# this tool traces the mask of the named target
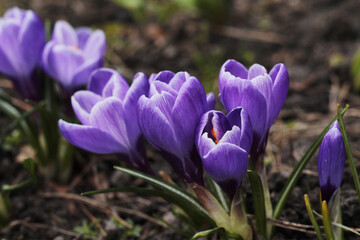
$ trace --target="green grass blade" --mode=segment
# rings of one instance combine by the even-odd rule
[[[321,232],[317,222],[313,213],[311,205],[307,194],[305,194],[304,197],[305,204],[311,221],[316,233],[317,237],[319,240],[323,240]]]
[[[248,170],[247,172],[250,180],[253,197],[253,201],[254,205],[255,215],[257,230],[260,234],[266,238],[267,237],[266,228],[267,224],[266,219],[266,213],[265,202],[264,193],[261,180],[259,175],[255,171],[251,170]]]
[[[273,218],[278,219],[284,207],[286,202],[297,182],[303,170],[306,166],[310,159],[316,151],[318,147],[319,147],[324,136],[327,132],[331,125],[337,118],[338,117],[336,117],[332,119],[332,120],[317,138],[307,151],[300,161],[297,164],[290,175],[280,195],[280,197],[274,209],[273,216]],[[348,108],[348,106],[346,106],[340,113],[340,115],[344,115]]]
[[[345,146],[345,148],[350,167],[354,181],[355,186],[358,198],[359,203],[360,205],[360,182],[353,156],[351,150],[351,149],[344,122],[342,116],[338,109],[338,120],[343,138]]]
[[[149,189],[134,187],[121,187],[117,188],[109,188],[105,189],[97,190],[81,193],[81,195],[86,196],[92,195],[109,193],[120,192],[130,192],[143,194],[148,195],[157,196],[161,196],[161,194],[158,190],[154,189]]]
[[[215,228],[199,232],[194,235],[191,239],[191,240],[195,240],[200,238],[203,237],[209,236],[218,232],[223,232],[224,230],[225,229],[221,227],[217,227]]]
[[[0,144],[1,144],[5,137],[7,135],[21,123],[21,122],[26,120],[26,118],[33,114],[36,110],[37,109],[33,108],[23,113],[4,129],[0,135]]]
[[[147,174],[134,170],[115,166],[114,168],[125,173],[135,177],[139,178],[148,183],[157,189],[161,189],[166,197],[166,200],[175,204],[184,210],[184,211],[194,222],[196,225],[201,226],[204,222],[208,222],[211,224],[215,225],[214,221],[209,214],[199,202],[196,198],[177,186],[174,185]]]
[[[359,236],[360,236],[360,231],[359,233],[358,229],[352,228],[339,223],[332,222],[330,222],[334,225],[338,227],[343,229],[344,230],[351,232]],[[322,215],[313,210],[313,213],[322,219],[323,217]]]
[[[26,118],[23,118],[21,112],[14,106],[4,98],[0,98],[0,109],[7,115],[15,121],[22,118],[22,121],[19,122],[19,126],[20,130],[30,145],[36,150],[38,159],[40,166],[44,161],[44,153],[40,145],[39,140],[37,137],[37,135],[34,131],[34,129]]]
[[[329,213],[326,201],[324,200],[322,203],[322,209],[323,221],[324,227],[326,238],[328,240],[333,240],[335,239],[329,215]]]

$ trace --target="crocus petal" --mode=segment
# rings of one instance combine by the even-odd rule
[[[271,115],[269,116],[269,120],[271,124],[273,123],[280,111],[286,99],[287,94],[289,86],[289,77],[288,72],[284,64],[278,64],[273,67],[269,74],[273,81],[273,88],[272,88],[274,100],[273,98],[273,109]]]
[[[78,42],[77,35],[75,31],[69,23],[65,21],[61,20],[60,20],[55,23],[55,24],[53,32],[52,39],[56,44],[64,44],[70,46],[78,46]]]
[[[73,88],[72,81],[74,74],[82,63],[83,59],[81,52],[75,50],[70,47],[62,45],[54,45],[49,52],[47,62],[47,71],[49,75],[58,80],[60,84],[67,88]]]
[[[115,97],[109,97],[97,103],[92,109],[90,115],[90,121],[91,125],[112,136],[115,140],[130,149],[129,139],[128,141],[126,125],[124,119],[124,114],[121,100]]]
[[[255,64],[251,66],[248,73],[248,78],[246,78],[250,80],[259,76],[265,76],[263,75],[267,74],[267,70],[261,65],[259,64]]]
[[[178,72],[172,77],[168,85],[178,92],[182,86],[190,76],[187,72]]]
[[[195,132],[200,119],[203,114],[207,109],[206,93],[203,87],[199,81],[195,77],[191,77],[183,84],[179,92],[174,106],[172,110],[172,116],[174,125],[174,131],[177,139],[182,148],[185,152],[189,152],[193,148],[195,139]]]
[[[177,92],[176,90],[175,90],[167,84],[163,82],[156,80],[157,81],[152,81],[154,82],[150,85],[150,89],[149,92],[151,96],[156,94],[160,94],[164,91],[167,92],[173,96],[176,97],[178,93]]]
[[[236,78],[247,79],[248,77],[248,70],[240,63],[234,60],[230,59],[231,60],[227,60],[222,66],[220,71],[219,80],[219,85],[220,93],[226,83],[226,82],[229,77],[231,78],[238,77]]]
[[[249,116],[246,110],[240,107],[236,108],[234,108],[227,116],[228,121],[230,125],[235,125],[239,127],[241,131],[239,139],[240,142],[239,146],[248,152],[250,152],[251,147],[253,139],[253,129],[251,121]]]
[[[45,44],[45,34],[44,27],[41,21],[37,15],[33,12],[28,10],[26,14],[19,33],[19,49],[22,54],[23,60],[22,58],[23,66],[23,71],[26,75],[30,75],[36,66],[39,65],[41,58],[42,50]]]
[[[170,81],[175,75],[176,74],[170,71],[162,71],[158,73],[154,78],[154,80],[156,80],[164,82],[168,84]]]
[[[103,95],[103,90],[104,88],[111,78],[116,72],[117,71],[107,68],[99,68],[101,69],[94,70],[91,75],[88,87],[88,90],[93,92],[99,95]]]
[[[269,75],[265,75],[265,76],[260,75],[251,80],[252,84],[259,90],[264,97],[267,105],[266,110],[267,108],[267,114],[265,115],[270,116],[271,113],[272,115],[273,109],[273,97],[274,99],[272,92],[272,81]],[[273,122],[270,123],[270,121],[269,117],[267,119],[266,128],[266,130],[267,132],[270,128]]]
[[[104,87],[102,95],[105,97],[115,96],[120,99],[123,100],[125,97],[129,89],[129,85],[125,79],[117,72],[114,72],[106,86]]]
[[[72,106],[75,113],[78,118],[82,124],[86,125],[90,125],[90,114],[91,110],[95,104],[102,100],[102,97],[90,91],[77,91],[71,98]]]
[[[100,154],[122,153],[126,153],[127,151],[124,146],[119,143],[110,135],[94,127],[68,123],[62,120],[59,120],[59,128],[62,134],[69,142],[78,147],[86,150],[92,152]]]
[[[16,77],[17,75],[16,69],[13,66],[10,60],[2,48],[4,47],[7,48],[3,42],[0,45],[0,73],[2,73],[8,76],[12,77]],[[1,27],[0,30],[0,39],[2,39],[1,36]]]
[[[252,123],[254,136],[253,140],[256,146],[267,132],[266,126],[267,114],[267,104],[265,98],[261,92],[253,85],[251,81],[238,79],[234,79],[228,82],[224,87],[222,94],[222,101],[227,111],[230,112],[233,108],[240,107],[247,109]]]
[[[164,90],[161,94],[157,94],[151,97],[150,100],[151,104],[155,107],[159,108],[159,109],[163,115],[167,118],[170,123],[172,124],[172,108],[174,105],[176,100],[174,96],[167,92],[164,92]]]
[[[331,126],[331,127],[327,134],[324,137],[319,149],[318,161],[318,165],[319,183],[321,188],[322,196],[323,200],[329,200],[334,192],[340,187],[346,158],[346,154],[342,135],[337,121]]]
[[[97,59],[98,58],[102,58],[105,52],[106,40],[106,38],[104,32],[101,30],[95,30],[88,39],[85,45],[84,50],[84,55],[85,59],[89,59],[93,58]]]
[[[0,60],[5,65],[0,67],[1,71],[2,72],[7,75],[15,78],[22,75],[22,69],[21,65],[22,61],[22,57],[18,45],[18,41],[17,37],[19,32],[19,26],[13,22],[7,21],[2,20],[0,27],[0,40],[1,38],[0,50],[1,54],[4,59]],[[9,67],[9,69],[6,68]]]
[[[76,87],[84,85],[88,83],[92,72],[97,69],[101,67],[102,67],[103,64],[102,59],[94,59],[83,62],[79,67],[74,74],[73,77],[71,84],[72,88],[76,88]]]
[[[223,136],[224,136],[225,132],[231,129],[231,127],[224,114],[219,111],[214,111],[213,110],[214,114],[211,121],[212,128],[211,131],[213,131],[218,142]]]
[[[92,32],[91,28],[85,27],[80,27],[76,29],[76,32],[78,40],[78,48],[80,49],[84,49],[86,43]]]
[[[215,95],[211,92],[206,95],[207,103],[208,108],[206,109],[209,111],[214,109],[215,107]]]
[[[21,9],[17,7],[14,7],[6,11],[4,15],[4,19],[12,19],[16,21],[18,21],[18,23],[21,23],[25,17],[26,13],[26,11]]]
[[[243,149],[235,145],[228,143],[222,143],[224,144],[219,144],[210,151],[207,155],[203,157],[203,165],[205,170],[213,180],[217,182],[217,183],[230,180],[235,180],[238,186],[234,186],[234,189],[238,188],[241,182],[241,181],[247,170],[248,164],[248,153]]]
[[[177,147],[177,143],[174,138],[174,134],[171,127],[169,121],[158,107],[154,107],[152,101],[143,95],[140,98],[138,102],[138,109],[137,107],[138,119],[139,125],[143,133],[146,138],[152,145],[161,150],[165,150],[175,155],[179,155],[180,151]]]
[[[215,143],[213,137],[209,136],[209,132],[211,132],[212,128],[212,124],[211,122],[215,111],[213,109],[212,111],[205,112],[201,118],[196,131],[196,146],[200,156],[204,156],[207,154],[209,150],[215,146]]]
[[[126,112],[125,119],[126,125],[127,123],[128,136],[130,143],[135,146],[141,133],[138,123],[137,116],[137,103],[140,97],[147,94],[149,90],[149,85],[147,77],[143,72],[136,74],[130,87],[125,96],[123,104],[124,111]]]

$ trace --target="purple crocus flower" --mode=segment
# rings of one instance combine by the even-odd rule
[[[176,74],[169,71],[164,71],[151,78],[149,96],[143,96],[139,99],[138,106],[138,118],[140,127],[146,138],[151,144],[161,151],[164,156],[172,165],[185,182],[203,184],[203,172],[200,158],[196,150],[195,143],[195,137],[196,129],[202,115],[206,112],[213,102],[210,96],[211,103],[207,104],[207,97],[204,89],[198,79],[190,75],[186,72],[179,72]]]
[[[209,175],[229,196],[232,199],[236,191],[240,186],[243,177],[247,171],[248,163],[248,156],[251,148],[253,135],[252,125],[249,117],[245,109],[238,107],[230,111],[226,117],[222,112],[216,111],[209,111],[202,116],[197,132],[196,141],[197,148],[202,160],[203,165],[205,170]]]
[[[269,74],[263,66],[256,64],[252,65],[248,71],[241,63],[234,60],[227,60],[221,68],[219,79],[219,84],[220,92],[219,97],[228,112],[237,107],[242,107],[246,109],[250,117],[253,127],[254,137],[251,152],[252,158],[256,161],[266,148],[268,132],[280,111],[286,98],[289,84],[289,77],[286,67],[282,64],[276,64]]]
[[[323,139],[319,149],[318,160],[318,166],[319,184],[320,184],[322,200],[326,200],[328,202],[335,191],[339,188],[341,184],[344,167],[346,156],[345,148],[343,139],[338,122],[339,121],[335,121],[331,126],[329,130]]]
[[[135,168],[144,172],[152,173],[145,155],[145,150],[141,136],[142,135],[137,122],[136,107],[139,97],[147,93],[149,89],[149,84],[147,78],[143,73],[139,73],[134,77],[133,82],[130,87],[124,78],[117,72],[110,69],[103,68],[95,71],[91,76],[88,90],[77,91],[72,97],[72,105],[75,113],[80,121],[83,125],[68,123],[62,120],[59,121],[59,128],[64,137],[70,142],[76,146],[91,152],[102,154],[119,154],[123,157]]]
[[[3,18],[0,18],[0,73],[2,73],[10,78],[19,92],[24,98],[28,98],[34,100],[39,100],[40,96],[38,77],[38,71],[41,60],[41,55],[45,42],[45,33],[43,24],[39,17],[31,10],[23,10],[15,7],[8,10],[5,14]]]
[[[92,71],[102,66],[103,62],[103,57],[105,52],[106,42],[105,33],[101,30],[97,30],[93,32],[90,28],[82,27],[76,29],[72,29],[71,25],[64,21],[57,21],[54,27],[51,41],[47,43],[43,53],[42,60],[45,71],[53,78],[59,82],[66,92],[71,92],[75,89],[87,84]]]

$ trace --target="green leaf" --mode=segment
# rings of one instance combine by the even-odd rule
[[[224,228],[220,227],[216,227],[216,228],[211,229],[199,232],[194,235],[191,239],[191,240],[195,240],[200,238],[203,237],[209,236],[216,233],[220,232],[224,232]]]
[[[247,215],[246,215],[244,203],[241,192],[241,191],[240,187],[236,192],[233,199],[231,204],[230,217],[230,229],[231,230],[226,233],[228,234],[230,239],[234,238],[237,239],[251,240],[252,238],[252,230],[248,223]],[[232,236],[231,238],[229,234],[233,235],[233,238]],[[237,237],[235,236],[238,235]]]
[[[329,240],[333,240],[335,239],[333,231],[331,224],[331,221],[329,215],[327,204],[328,203],[324,200],[322,203],[322,208],[323,222],[325,231],[326,239]]]
[[[205,179],[209,186],[209,190],[211,191],[221,204],[225,211],[229,212],[229,200],[228,202],[225,196],[224,193],[219,186],[219,185],[216,184],[213,179],[211,179],[206,173]]]
[[[41,164],[44,160],[44,154],[40,145],[37,135],[34,131],[34,129],[31,125],[28,119],[24,118],[20,111],[7,100],[3,98],[0,98],[0,109],[7,115],[15,121],[19,121],[19,126],[22,133],[30,145],[36,150],[38,159]]]
[[[217,199],[205,188],[196,184],[192,184],[192,188],[199,199],[205,208],[209,213],[216,224],[216,226],[225,228],[225,230],[229,231],[231,230],[230,223],[230,219],[229,215],[224,209]]]
[[[159,190],[162,190],[163,198],[166,200],[175,204],[184,210],[184,211],[194,222],[197,226],[201,226],[204,222],[208,222],[211,224],[215,225],[214,221],[209,214],[198,201],[196,198],[177,186],[174,185],[159,179],[153,176],[134,170],[115,166],[114,168],[125,173],[143,180]]]
[[[57,126],[58,119],[57,114],[54,113],[46,110],[44,103],[38,103],[30,101],[28,101],[30,104],[38,110],[41,121],[42,132],[44,133],[46,148],[46,160],[45,165],[50,161],[56,159],[57,157],[59,147],[60,133],[58,129],[58,124]]]
[[[273,218],[278,219],[284,207],[286,202],[298,180],[303,170],[306,166],[309,161],[320,145],[323,138],[329,129],[331,125],[337,118],[336,116],[328,125],[316,139],[310,147],[302,158],[297,164],[290,175],[280,195],[280,197],[274,209],[273,216]],[[340,113],[340,115],[344,115],[348,108],[348,106],[346,106]]]
[[[305,204],[311,221],[316,233],[317,237],[319,240],[323,240],[321,232],[317,222],[313,213],[313,211],[307,194],[305,194],[304,197]]]
[[[266,219],[266,211],[265,204],[264,193],[261,180],[260,177],[257,172],[256,172],[252,170],[247,171],[251,185],[253,195],[253,199],[255,214],[256,224],[258,232],[266,238],[267,233],[266,232],[266,228],[267,224]]]
[[[2,132],[0,136],[0,143],[2,142],[6,135],[8,135],[11,131],[17,127],[18,127],[19,124],[36,111],[36,109],[34,108],[31,109],[21,114],[19,117],[12,121],[12,123],[7,126]]]
[[[150,189],[134,187],[121,187],[119,188],[112,188],[97,190],[81,193],[81,195],[85,196],[92,195],[108,193],[121,192],[130,192],[137,193],[154,196],[158,196],[162,197],[164,194],[160,191],[156,189]]]
[[[357,172],[356,167],[353,156],[351,150],[351,149],[344,122],[342,116],[342,115],[339,111],[339,106],[338,108],[338,120],[340,128],[343,138],[346,152],[352,174],[354,181],[355,186],[358,198],[359,204],[360,202],[360,180]],[[345,107],[349,107],[348,105]]]

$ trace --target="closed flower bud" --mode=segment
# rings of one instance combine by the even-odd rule
[[[327,133],[324,137],[321,144],[319,149],[318,160],[318,166],[319,184],[320,184],[322,200],[326,200],[328,202],[335,191],[339,188],[341,184],[346,156],[345,148],[343,139],[338,122],[339,121],[335,121],[332,125]]]

